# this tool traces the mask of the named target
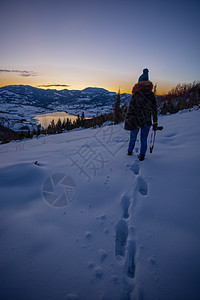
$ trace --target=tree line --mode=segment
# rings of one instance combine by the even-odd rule
[[[159,97],[160,103],[159,108],[160,114],[164,115],[168,113],[171,114],[176,113],[181,110],[191,108],[200,104],[200,83],[198,82],[192,82],[194,83],[183,84],[179,84],[177,85],[169,91],[167,95],[161,96]]]

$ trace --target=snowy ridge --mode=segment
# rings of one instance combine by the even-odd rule
[[[37,139],[14,142],[0,146],[1,239],[0,262],[2,287],[0,293],[1,299],[68,299],[141,300],[198,299],[200,291],[199,279],[200,261],[199,257],[200,247],[199,189],[200,165],[199,155],[200,151],[200,110],[161,117],[158,122],[165,127],[162,132],[157,132],[155,148],[152,154],[147,153],[146,160],[138,162],[139,144],[138,140],[133,157],[126,155],[129,138],[128,132],[124,131],[123,124],[107,126],[101,128],[67,132],[59,135],[41,136]]]
[[[0,114],[0,123],[4,126],[14,130],[23,130],[25,126],[31,130],[36,127],[36,121],[34,120],[34,116],[41,113],[47,113],[57,111],[65,111],[74,115],[81,115],[83,111],[86,117],[93,117],[100,114],[109,112],[112,110],[112,106],[114,102],[114,98],[117,94],[106,90],[102,88],[93,88],[89,87],[83,90],[54,90],[48,89],[46,90],[30,86],[18,85],[11,85],[11,86],[0,87],[0,103],[1,107]],[[125,93],[121,95],[121,104],[128,103],[131,96]]]

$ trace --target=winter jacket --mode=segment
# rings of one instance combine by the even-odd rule
[[[133,93],[132,97],[129,104],[128,110],[125,121],[125,129],[128,130],[134,130],[138,127],[150,126],[152,125],[152,121],[151,120],[153,116],[153,122],[157,122],[157,108],[156,99],[154,93],[152,92],[153,86],[153,84],[149,81],[141,81],[134,86],[132,91]]]

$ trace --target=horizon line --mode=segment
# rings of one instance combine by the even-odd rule
[[[39,89],[46,90],[57,90],[55,91],[69,90],[82,91],[88,88],[90,88],[103,89],[109,91],[107,92],[116,93],[117,95],[118,91],[111,90],[103,87],[91,86],[86,86],[85,88],[81,89],[74,89],[72,88],[68,89],[67,87],[71,86],[70,85],[65,88],[62,89],[63,86],[66,86],[64,85],[46,85],[39,85],[21,84],[15,84],[1,85],[0,83],[0,88],[8,87],[9,86],[28,86]],[[162,92],[158,93],[160,94],[155,94],[159,96],[165,95],[170,91],[166,91]],[[126,89],[124,89],[124,91],[120,93],[123,94],[127,94],[131,95],[131,93],[126,91]],[[60,89],[53,88],[53,86],[56,87],[60,87]],[[118,88],[117,90],[119,90]]]

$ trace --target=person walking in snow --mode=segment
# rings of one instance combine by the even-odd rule
[[[140,153],[138,157],[140,161],[144,160],[147,148],[147,140],[150,128],[152,124],[152,117],[153,119],[153,130],[157,130],[157,108],[156,99],[154,94],[152,90],[154,86],[150,80],[149,82],[148,69],[144,69],[143,74],[139,77],[138,82],[134,86],[132,90],[132,96],[129,104],[127,113],[125,121],[125,129],[130,131],[130,139],[128,149],[128,155],[132,155],[136,140],[139,130],[141,130],[141,136],[140,140],[141,142]]]

